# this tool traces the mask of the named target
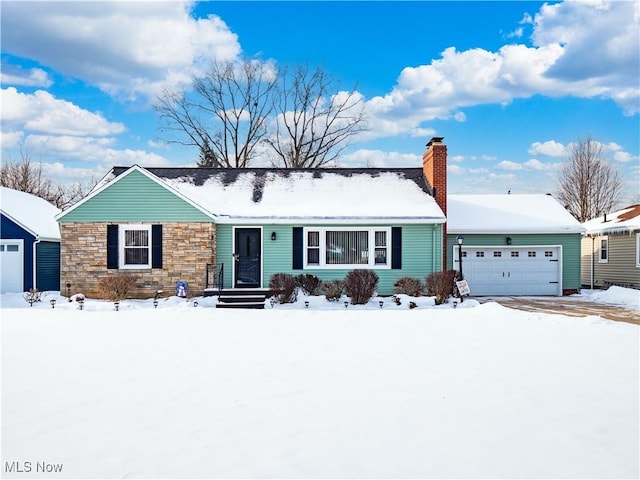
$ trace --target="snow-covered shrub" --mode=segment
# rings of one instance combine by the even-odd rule
[[[351,299],[351,303],[355,305],[361,304],[365,304],[375,295],[378,285],[379,277],[373,270],[361,269],[357,269],[349,272],[345,279],[345,290],[347,294]]]
[[[41,297],[42,293],[38,289],[32,288],[29,291],[24,293],[24,297],[27,302],[31,305],[34,303],[39,302],[41,301]]]
[[[394,294],[404,294],[410,296],[419,296],[423,295],[424,290],[424,286],[420,279],[412,277],[403,277],[394,282]]]
[[[324,292],[325,298],[330,301],[334,301],[336,302],[340,300],[344,290],[344,280],[335,279],[334,280],[326,281],[322,283],[322,292]]]
[[[303,293],[307,295],[311,295],[315,296],[320,294],[321,289],[322,285],[322,281],[316,276],[311,274],[301,274],[295,277],[298,286],[302,289]]]
[[[452,294],[454,285],[454,279],[456,271],[452,270],[448,270],[449,271],[433,272],[426,278],[427,289],[428,295],[435,296],[435,304],[438,305],[445,303]]]
[[[298,285],[294,276],[286,273],[276,273],[271,276],[269,284],[269,288],[273,294],[277,302],[281,304],[288,303],[294,303],[297,298],[297,291]]]
[[[100,278],[98,285],[98,290],[101,296],[112,301],[126,299],[130,289],[134,287],[139,277],[129,274],[120,272],[118,273]]]

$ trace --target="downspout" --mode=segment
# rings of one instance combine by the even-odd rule
[[[595,237],[591,235],[592,244],[590,268],[590,289],[593,290],[594,288],[594,259],[595,241]]]
[[[37,289],[37,246],[41,241],[39,234],[33,244],[32,261],[33,274],[32,272],[33,278],[33,285],[32,289]]]

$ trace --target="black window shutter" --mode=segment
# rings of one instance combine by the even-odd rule
[[[163,253],[162,246],[162,225],[152,225],[152,268],[162,268],[162,257]]]
[[[402,227],[392,227],[391,236],[391,269],[402,269]]]
[[[118,253],[119,249],[118,240],[118,233],[119,229],[118,225],[107,225],[107,269],[118,269]]]
[[[293,263],[292,268],[298,270],[303,269],[303,227],[293,227]]]

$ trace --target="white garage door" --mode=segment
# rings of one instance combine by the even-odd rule
[[[23,252],[24,248],[24,244],[23,240],[0,240],[0,293],[13,292],[23,292],[23,281],[24,269],[23,271],[24,257]]]
[[[500,295],[562,295],[561,277],[560,246],[500,247],[485,247],[463,246],[462,271],[473,296]],[[454,269],[458,269],[458,246],[454,250]]]

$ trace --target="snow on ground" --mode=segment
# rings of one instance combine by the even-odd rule
[[[640,310],[640,291],[634,289],[624,288],[616,286],[612,286],[605,290],[586,290],[582,292],[582,296],[589,301],[618,305],[631,309]]]
[[[20,295],[2,295],[2,469],[8,478],[639,478],[639,326],[595,317],[579,318],[519,311],[466,298],[464,304],[434,306],[431,298],[401,298],[402,306],[391,303],[344,307],[315,296],[291,305],[251,311],[213,309],[214,299],[162,299],[156,310],[150,301],[124,301],[117,312],[111,303],[88,299],[83,309],[52,291],[31,308]],[[626,293],[609,288],[610,292],[590,292],[583,297],[627,306]],[[58,465],[62,473],[37,472]]]

